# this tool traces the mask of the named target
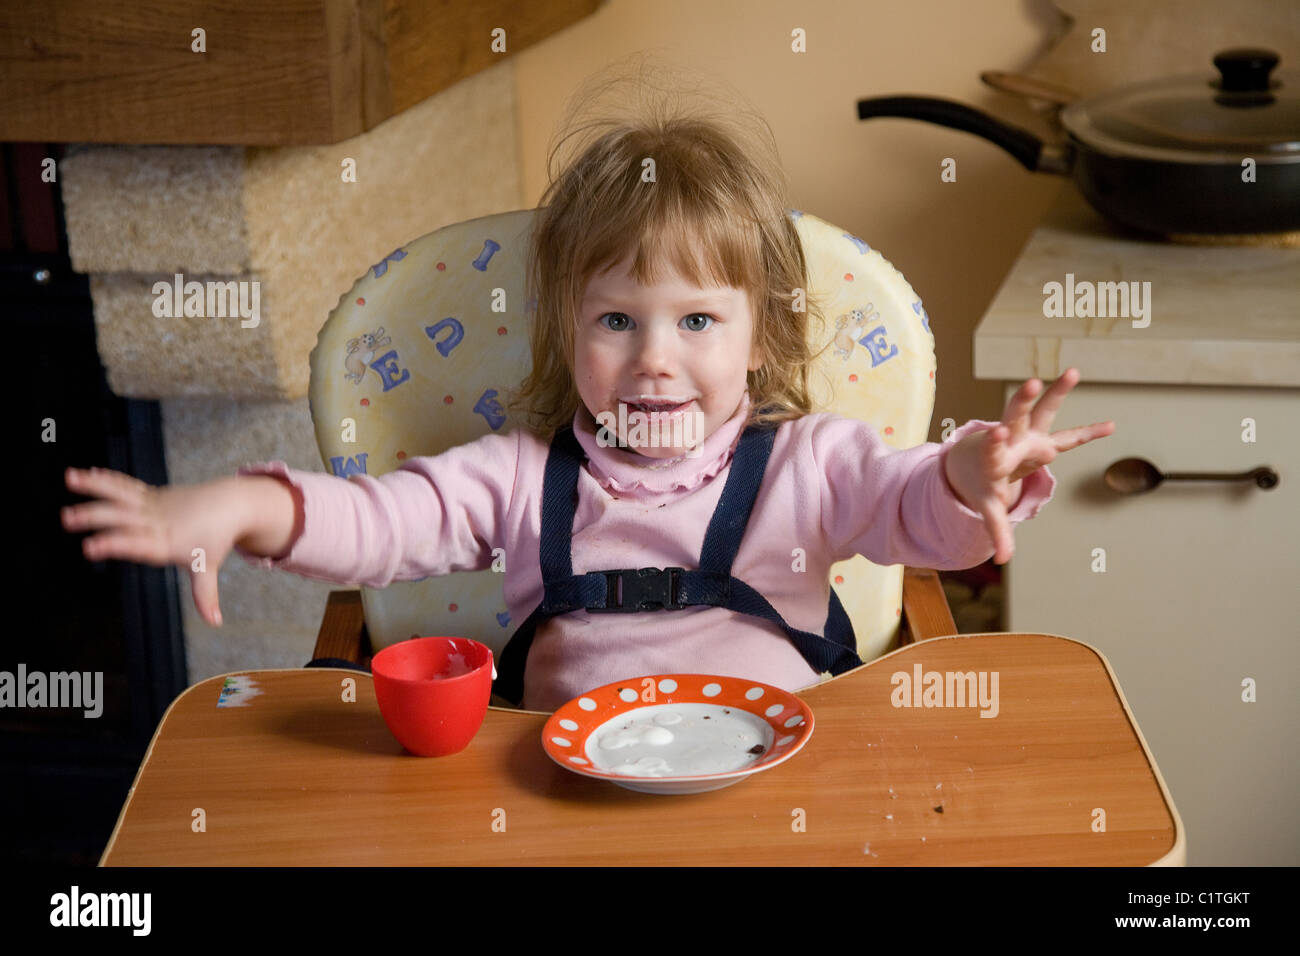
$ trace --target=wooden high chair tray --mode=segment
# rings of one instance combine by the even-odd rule
[[[798,693],[816,712],[817,730],[798,757],[724,790],[670,797],[638,793],[568,772],[547,757],[539,740],[548,714],[492,708],[467,750],[445,758],[411,757],[390,735],[380,715],[369,675],[342,669],[266,670],[206,679],[180,694],[159,724],[100,865],[1016,865],[1183,865],[1184,833],[1173,803],[1106,659],[1094,648],[1068,638],[1042,634],[981,634],[939,638],[903,647],[847,674]],[[925,706],[926,697],[903,684],[919,671],[923,690],[929,673],[983,675],[985,705]],[[953,704],[962,679],[945,677],[928,699]]]

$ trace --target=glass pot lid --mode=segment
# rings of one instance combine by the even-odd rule
[[[1062,125],[1087,145],[1106,154],[1142,159],[1190,163],[1230,163],[1237,166],[1247,156],[1259,163],[1300,162],[1300,71],[1275,71],[1279,55],[1262,49],[1234,49],[1221,52],[1213,58],[1219,73],[1182,75],[1128,86],[1070,104],[1059,114]]]

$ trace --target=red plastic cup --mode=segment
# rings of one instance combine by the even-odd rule
[[[387,647],[374,656],[370,665],[379,708],[391,733],[409,751],[420,756],[445,756],[464,750],[481,726],[489,704],[494,669],[491,649],[476,641],[461,637],[432,636],[409,639]]]

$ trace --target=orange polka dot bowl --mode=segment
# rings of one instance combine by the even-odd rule
[[[591,690],[565,703],[553,713],[542,730],[544,751],[564,769],[640,792],[666,794],[696,793],[723,788],[789,760],[805,745],[814,728],[812,708],[789,692],[757,681],[715,675],[669,674],[631,678]]]

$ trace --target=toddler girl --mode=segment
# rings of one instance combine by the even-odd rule
[[[428,457],[409,458],[391,474],[343,479],[265,462],[201,485],[153,488],[129,476],[98,469],[67,471],[68,488],[97,500],[64,509],[65,529],[99,531],[83,541],[86,556],[189,566],[192,548],[206,548],[208,571],[191,574],[195,605],[206,620],[220,626],[216,571],[232,548],[258,564],[350,586],[384,587],[390,583],[489,567],[496,547],[505,550],[504,596],[517,629],[498,659],[496,693],[531,710],[549,711],[593,687],[642,674],[690,672],[740,676],[795,691],[860,664],[849,623],[827,580],[831,564],[861,553],[874,563],[955,569],[1012,557],[1012,528],[1048,502],[1055,483],[1046,466],[1057,454],[1113,432],[1111,421],[1050,434],[1050,424],[1079,375],[1071,368],[1039,398],[1040,381],[1025,383],[1008,403],[1001,423],[970,421],[943,443],[891,450],[868,423],[810,410],[807,312],[794,310],[795,291],[808,289],[805,261],[773,150],[725,118],[675,116],[653,110],[642,121],[600,121],[578,131],[588,137],[539,203],[530,251],[529,289],[536,295],[531,371],[509,404],[528,424]],[[632,567],[665,569],[649,576],[607,573]]]

